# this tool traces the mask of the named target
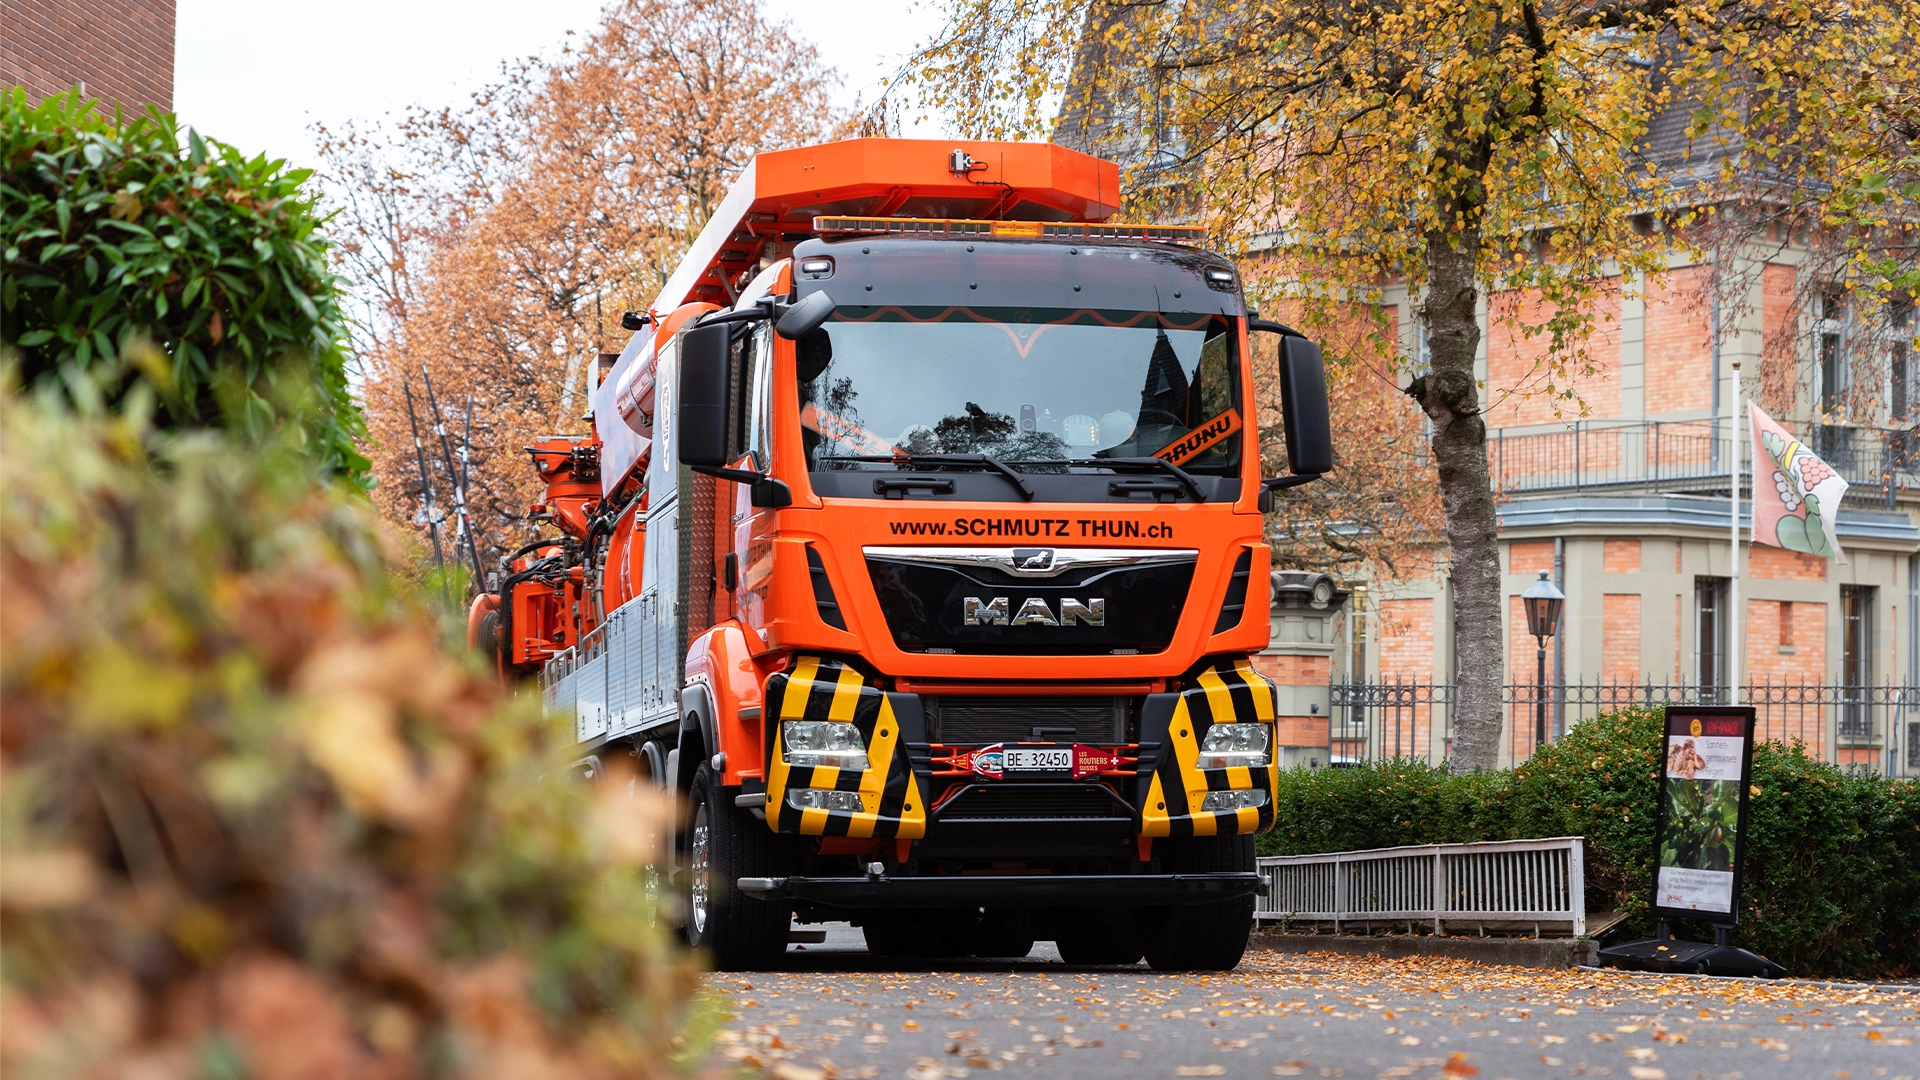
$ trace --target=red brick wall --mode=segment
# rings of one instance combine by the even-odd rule
[[[1512,574],[1536,574],[1542,570],[1552,572],[1554,544],[1551,540],[1539,541],[1515,541],[1509,544],[1509,563],[1508,572]]]
[[[1430,597],[1381,601],[1378,640],[1380,677],[1384,680],[1408,680],[1431,681],[1434,677],[1434,601]]]
[[[1492,405],[1487,414],[1488,427],[1546,422],[1559,418],[1556,414],[1578,413],[1579,405],[1546,391],[1550,382],[1557,391],[1571,387],[1595,419],[1619,416],[1619,349],[1620,303],[1618,278],[1608,278],[1593,301],[1594,317],[1591,336],[1569,348],[1586,356],[1568,358],[1568,374],[1554,377],[1542,364],[1550,350],[1550,335],[1526,336],[1521,324],[1542,326],[1553,314],[1537,290],[1512,290],[1493,294],[1489,299],[1488,366],[1487,396]],[[1591,374],[1579,373],[1590,364]]]
[[[1761,408],[1778,419],[1795,411],[1797,367],[1794,361],[1800,347],[1796,339],[1798,321],[1795,309],[1796,269],[1791,266],[1771,264],[1762,268],[1762,326],[1763,336],[1759,394]]]
[[[138,112],[149,103],[171,110],[174,72],[175,2],[167,0],[0,0],[0,79],[6,87],[23,86],[34,102],[84,83],[87,96],[100,99],[108,110],[117,104],[126,112]]]
[[[1602,678],[1608,683],[1625,683],[1637,681],[1643,673],[1640,654],[1641,598],[1639,594],[1604,594],[1603,599],[1602,653]]]
[[[1638,573],[1641,568],[1641,544],[1639,540],[1607,540],[1604,544],[1603,566],[1606,573]]]
[[[1826,675],[1826,604],[1820,603],[1750,600],[1745,604],[1747,619],[1744,627],[1746,666],[1743,676],[1748,681],[1822,682]]]
[[[1827,559],[1785,549],[1755,544],[1747,549],[1747,576],[1761,579],[1812,582],[1826,581]]]
[[[1330,679],[1330,659],[1325,656],[1256,655],[1251,659],[1255,670],[1281,685],[1326,685]]]
[[[1653,415],[1711,407],[1713,390],[1710,311],[1707,302],[1708,267],[1690,267],[1648,279],[1645,302],[1644,367],[1646,414]]]

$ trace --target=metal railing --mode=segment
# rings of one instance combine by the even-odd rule
[[[1725,491],[1731,442],[1725,418],[1681,421],[1575,421],[1555,430],[1519,432],[1499,428],[1488,432],[1489,467],[1495,489],[1512,495],[1560,492],[1637,494]],[[1897,494],[1920,491],[1920,439],[1913,430],[1817,424],[1812,430],[1811,448],[1851,485],[1846,502],[1894,507]],[[1744,486],[1750,477],[1750,453],[1743,430],[1741,467]]]
[[[1415,923],[1430,924],[1435,935],[1464,929],[1530,932],[1537,937],[1549,930],[1580,938],[1586,933],[1582,837],[1561,837],[1493,842],[1407,846],[1348,852],[1259,858],[1258,870],[1267,879],[1267,895],[1256,900],[1255,918],[1295,926],[1330,925],[1334,931],[1402,927],[1411,932]]]
[[[1757,709],[1757,732],[1764,741],[1804,744],[1811,756],[1858,770],[1894,775],[1920,775],[1920,754],[1912,744],[1920,719],[1920,686],[1772,680],[1743,684],[1738,700]],[[1417,758],[1439,763],[1449,756],[1457,686],[1444,683],[1387,680],[1330,684],[1326,760],[1337,766],[1384,758]],[[1631,682],[1509,683],[1501,690],[1505,727],[1503,757],[1515,765],[1532,757],[1541,703],[1546,704],[1549,743],[1583,720],[1631,706],[1726,704],[1730,697],[1728,687],[1654,680]]]

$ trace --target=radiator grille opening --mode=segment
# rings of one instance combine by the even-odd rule
[[[1026,819],[1075,819],[1130,818],[1131,810],[1119,802],[1107,788],[1097,783],[1054,784],[997,783],[976,786],[959,794],[937,811],[935,817],[942,821]]]
[[[1130,698],[1119,696],[1061,696],[1029,695],[997,697],[953,697],[929,696],[923,701],[932,739],[953,746],[982,746],[1000,742],[1047,741],[1105,744],[1126,742]]]

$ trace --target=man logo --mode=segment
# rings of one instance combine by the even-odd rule
[[[966,626],[1026,626],[1031,625],[1055,627],[1079,624],[1098,627],[1105,626],[1106,599],[1096,597],[1084,602],[1071,598],[1061,598],[1058,618],[1044,598],[1027,598],[1018,611],[1009,618],[1009,598],[996,596],[987,602],[977,597],[966,597],[963,603],[963,621]]]
[[[1016,569],[1037,571],[1050,569],[1054,559],[1054,550],[1046,548],[1014,548],[1012,554]]]

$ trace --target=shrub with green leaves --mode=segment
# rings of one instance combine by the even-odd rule
[[[1388,760],[1351,768],[1283,772],[1277,828],[1259,840],[1263,854],[1296,854],[1414,844],[1582,835],[1588,911],[1619,911],[1629,916],[1609,938],[1649,936],[1663,709],[1635,707],[1577,724],[1561,739],[1515,770],[1461,775],[1426,763]],[[1740,922],[1732,940],[1784,964],[1795,975],[1867,976],[1920,971],[1920,783],[1849,773],[1808,756],[1804,747],[1762,743],[1755,748]],[[1675,931],[1696,940],[1712,940],[1710,927],[1682,922]]]
[[[4,246],[0,348],[12,358],[24,388],[81,405],[153,410],[165,427],[229,427],[259,437],[290,419],[308,449],[331,473],[364,481],[367,462],[355,449],[364,425],[347,383],[349,319],[342,306],[343,281],[331,271],[307,172],[181,130],[174,116],[156,111],[129,119],[104,119],[75,92],[31,106],[18,87],[0,103],[0,241]]]

